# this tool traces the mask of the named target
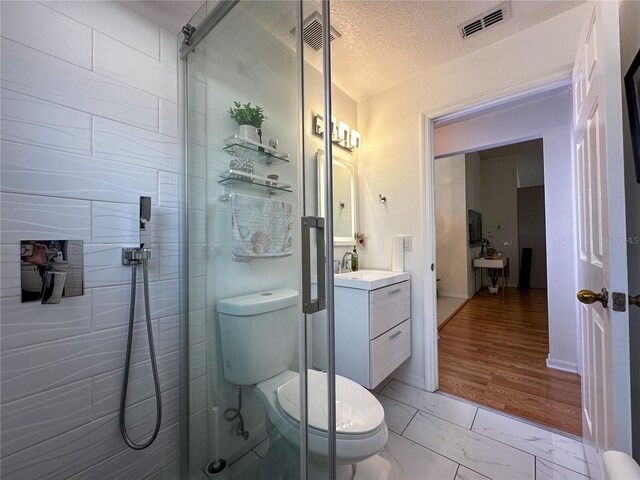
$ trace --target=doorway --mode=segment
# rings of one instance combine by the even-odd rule
[[[434,169],[436,233],[437,314],[443,302],[457,296],[461,304],[444,319],[439,314],[438,353],[439,390],[575,435],[581,435],[581,396],[578,372],[578,329],[573,295],[566,286],[575,282],[575,268],[567,253],[575,250],[574,205],[572,186],[571,141],[571,99],[568,90],[562,88],[529,97],[442,124],[436,122],[434,130]],[[482,223],[480,238],[471,239],[469,227],[470,214]],[[457,214],[440,212],[452,199],[457,199]],[[445,253],[452,248],[460,250],[447,259],[440,249],[444,244]],[[496,258],[478,259],[481,251],[485,254],[496,252]],[[490,294],[487,287],[500,286],[498,295]],[[451,178],[451,164],[457,168],[457,181]],[[446,180],[439,189],[439,176]],[[564,257],[564,269],[557,261]],[[447,220],[439,228],[439,218]],[[456,265],[459,275],[451,271]]]

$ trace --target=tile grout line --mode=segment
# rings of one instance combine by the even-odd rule
[[[70,19],[77,23],[86,27],[94,31],[102,34],[109,37],[130,48],[148,57],[157,61],[160,61],[158,56],[158,59],[140,49],[122,41],[115,38],[110,35],[105,33],[100,29],[90,24],[80,20],[68,13],[62,12],[56,9],[49,6],[45,3],[40,0],[38,3],[58,14]],[[126,7],[140,17],[157,26],[161,28],[161,27],[151,20],[145,16],[132,9],[126,5],[121,4]]]
[[[535,455],[531,453],[514,446],[488,436],[478,432],[469,430],[454,423],[436,416],[434,415],[419,409],[417,411],[413,418],[420,412],[425,415],[433,417],[462,429],[480,436],[487,439],[501,444],[512,448],[525,454],[535,458]],[[418,442],[411,439],[402,435],[402,437],[415,443],[423,447],[440,455],[445,456],[434,450],[432,450]],[[581,473],[576,471],[570,468],[563,465],[556,464],[574,472],[579,474]],[[408,424],[404,429],[408,428]],[[449,459],[455,462],[455,460]],[[468,469],[469,467],[464,466]],[[412,422],[410,420],[409,424]],[[448,456],[444,458],[449,458]],[[534,466],[535,469],[535,463]]]
[[[462,426],[451,421],[447,419],[441,417],[433,413],[426,412],[426,411],[406,403],[394,397],[378,392],[375,392],[381,395],[404,405],[411,408],[426,414],[430,415],[443,421],[445,421],[453,425],[466,429],[467,427]],[[431,391],[426,393],[432,393]]]
[[[408,427],[411,422],[413,421],[419,410],[417,408],[415,413],[414,411],[414,413],[412,417],[404,428],[400,434],[401,437],[405,438],[404,435],[404,433]]]
[[[1,89],[20,95],[32,98],[40,101],[46,103],[84,114],[91,115],[124,124],[124,125],[141,129],[151,133],[158,133],[154,130],[139,124],[127,123],[123,120],[110,117],[103,114],[99,114],[63,103],[59,101],[41,97],[33,93],[26,93],[6,85],[2,85]],[[153,96],[152,94],[142,91],[147,94]],[[53,149],[50,147],[40,147],[44,148]],[[13,141],[9,140],[3,139],[3,141]],[[204,147],[204,145],[196,145]],[[171,137],[176,139],[177,137]]]
[[[428,451],[432,453],[448,460],[459,465],[463,465],[458,462],[439,452],[423,445],[418,442],[407,437],[401,436],[400,435],[401,438],[410,442],[415,445]],[[464,466],[466,467],[464,468],[470,468],[468,467]]]
[[[486,411],[526,425],[543,430],[549,433],[558,435],[581,444],[583,443],[582,438],[577,436],[531,420],[513,415],[507,412],[500,410],[478,403],[466,399],[443,391],[438,390],[435,392],[426,392],[439,395],[448,399]],[[417,387],[397,380],[396,381],[412,388],[421,390]]]
[[[538,456],[532,453],[515,446],[496,439],[477,431],[468,430],[472,433],[512,448],[535,458]],[[586,476],[582,473],[577,471],[570,467],[545,459],[546,461],[571,471],[580,475]],[[441,418],[429,413],[418,409],[421,413],[434,417],[458,427],[463,428],[456,424],[447,420]],[[535,462],[534,467],[535,469]],[[477,409],[480,410],[480,408]]]
[[[476,407],[476,411],[470,427],[469,430],[472,431],[473,431],[473,427],[475,423],[478,413],[480,409],[481,408]]]

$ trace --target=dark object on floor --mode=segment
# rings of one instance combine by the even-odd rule
[[[532,261],[532,248],[522,248],[519,281],[518,286],[522,289],[526,289],[530,288],[531,261]]]

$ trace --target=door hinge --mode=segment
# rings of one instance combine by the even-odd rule
[[[613,305],[612,310],[618,312],[626,312],[626,294],[619,292],[613,292],[612,295]]]

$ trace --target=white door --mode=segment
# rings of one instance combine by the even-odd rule
[[[593,4],[593,14],[581,37],[573,73],[574,99],[576,174],[579,237],[579,287],[601,294],[603,288],[607,290],[608,305],[582,296],[582,303],[579,307],[582,336],[582,363],[583,434],[592,477],[602,478],[601,454],[606,450],[615,449],[631,453],[630,407],[629,348],[628,312],[613,311],[612,292],[627,292],[626,243],[622,140],[622,109],[619,48],[618,3],[604,1]]]

